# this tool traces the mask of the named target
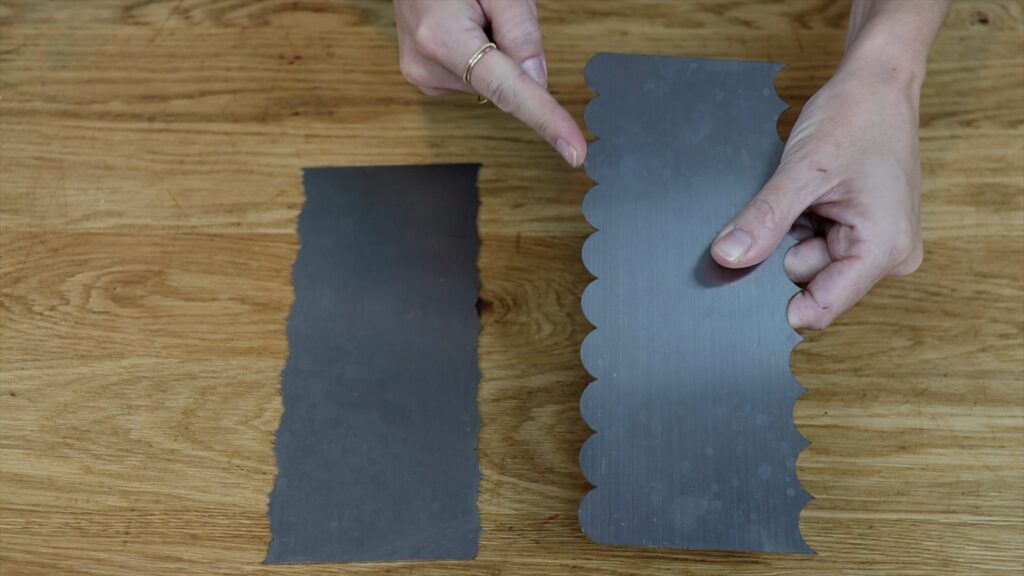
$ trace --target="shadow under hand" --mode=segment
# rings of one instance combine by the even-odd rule
[[[710,252],[710,244],[694,268],[694,277],[698,284],[704,287],[712,288],[722,286],[740,280],[745,277],[757,268],[760,264],[744,268],[736,269],[727,268],[717,263],[713,258]]]

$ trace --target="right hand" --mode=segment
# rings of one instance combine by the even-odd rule
[[[462,92],[476,93],[488,99],[503,111],[510,113],[537,132],[562,155],[571,166],[576,167],[583,163],[587,147],[583,133],[572,117],[547,91],[547,70],[534,0],[394,0],[400,55],[400,68],[405,78],[429,96]],[[483,56],[474,67],[470,87],[463,82],[463,74],[470,58],[479,48],[490,41],[484,30],[489,25],[498,49]]]

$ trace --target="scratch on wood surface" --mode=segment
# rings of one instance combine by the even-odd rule
[[[185,0],[179,0],[172,9],[171,9],[156,32],[147,43],[145,48],[149,48],[160,36],[172,17],[179,9]]]
[[[26,46],[26,44],[21,44],[8,49],[0,50],[0,56],[16,53]]]
[[[57,195],[57,189],[54,187],[41,216],[38,224],[36,233],[29,242],[29,246],[26,250],[25,254],[17,270],[14,275],[14,287],[21,283],[21,275],[26,265],[34,253],[37,246],[43,243],[46,232],[44,225],[51,207]],[[63,160],[60,160],[60,170],[63,184]]]

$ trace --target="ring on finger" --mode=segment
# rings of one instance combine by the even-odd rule
[[[485,55],[491,51],[498,49],[492,41],[480,47],[470,58],[463,74],[463,82],[471,87],[471,79],[473,70],[476,65],[482,58]],[[482,96],[478,96],[478,103],[486,103],[487,99]]]

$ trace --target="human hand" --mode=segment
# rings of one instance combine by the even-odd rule
[[[394,0],[400,55],[400,68],[405,78],[430,96],[462,92],[477,93],[488,99],[503,111],[510,113],[532,128],[559,152],[572,167],[582,165],[587,147],[583,133],[572,117],[547,91],[547,70],[534,0]],[[498,49],[485,54],[474,67],[471,78],[472,86],[465,85],[463,78],[468,62],[477,50],[490,41],[485,30],[489,26]]]
[[[792,280],[807,286],[788,303],[788,320],[794,328],[822,329],[855,304],[883,277],[910,274],[922,263],[923,252],[920,228],[920,169],[917,138],[919,89],[924,72],[908,74],[883,58],[846,60],[834,77],[806,104],[787,142],[778,169],[759,193],[717,237],[712,246],[713,259],[728,269],[753,266],[768,257],[799,218],[794,234],[801,240],[785,256],[785,269]]]

